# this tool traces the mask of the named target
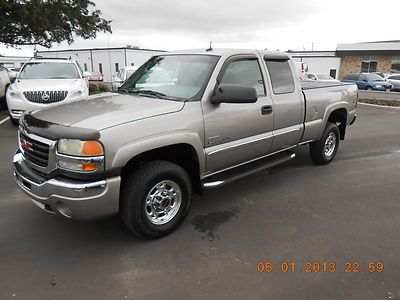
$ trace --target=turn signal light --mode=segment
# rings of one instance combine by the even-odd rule
[[[86,156],[96,156],[103,155],[103,148],[101,144],[99,142],[95,141],[84,141],[83,144],[82,154]]]

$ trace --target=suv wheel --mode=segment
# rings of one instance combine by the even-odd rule
[[[334,158],[337,152],[339,146],[340,136],[339,129],[337,125],[333,123],[328,123],[326,127],[320,140],[310,144],[310,156],[312,160],[315,164],[321,165],[325,165],[330,163]]]
[[[13,125],[15,126],[19,126],[19,120],[17,119],[12,118],[11,115],[9,117],[12,124]]]
[[[121,208],[120,213],[123,221],[129,230],[141,237],[150,238],[158,238],[167,235],[176,229],[184,219],[189,209],[191,201],[191,186],[189,177],[186,171],[176,164],[166,161],[152,161],[145,164],[137,169],[127,178],[122,187],[121,196]]]

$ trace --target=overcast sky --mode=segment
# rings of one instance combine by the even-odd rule
[[[400,0],[387,0],[381,3],[374,0],[266,0],[248,0],[244,1],[226,0],[159,0],[155,1],[145,0],[93,0],[102,12],[104,18],[112,20],[112,34],[99,34],[95,40],[86,40],[78,39],[70,46],[66,44],[54,45],[53,49],[92,47],[122,46],[131,45],[146,48],[167,50],[209,47],[209,41],[213,41],[214,47],[257,48],[274,50],[278,49],[311,50],[313,44],[315,50],[335,50],[337,43],[346,43],[387,40],[400,40],[400,32],[397,17],[400,7]],[[31,48],[27,47],[17,51],[0,45],[0,53],[4,55],[25,55],[31,53]]]

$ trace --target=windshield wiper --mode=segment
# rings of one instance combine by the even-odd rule
[[[156,98],[162,99],[166,99],[164,98],[168,96],[167,95],[163,93],[151,90],[131,90],[128,92],[136,94],[143,94],[153,96]]]

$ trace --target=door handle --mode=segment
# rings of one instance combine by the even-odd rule
[[[262,115],[266,115],[271,114],[273,110],[272,111],[272,107],[271,105],[268,105],[261,107],[261,111]]]

